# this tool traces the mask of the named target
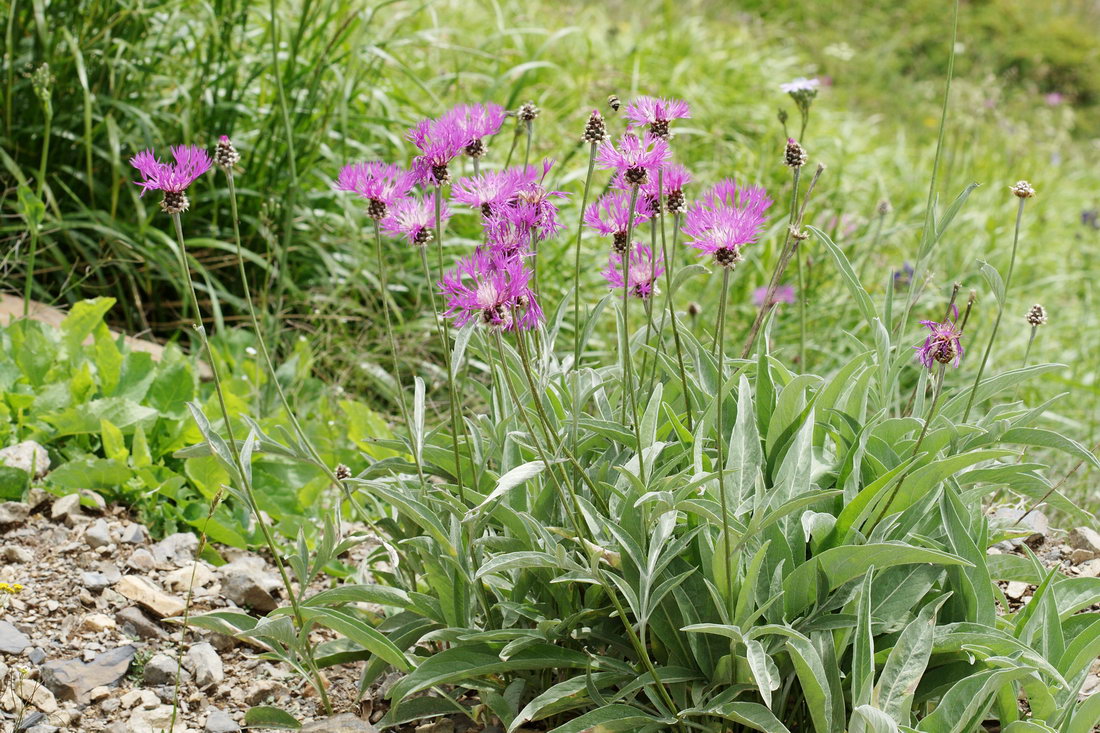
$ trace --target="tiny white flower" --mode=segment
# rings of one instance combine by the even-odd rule
[[[245,352],[248,355],[254,357],[258,354],[257,350],[253,347],[249,346],[250,347],[246,347]]]
[[[801,77],[795,79],[790,82],[779,85],[782,91],[788,93],[815,91],[820,87],[820,80],[816,78],[809,78]]]

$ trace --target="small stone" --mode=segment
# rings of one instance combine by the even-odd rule
[[[131,524],[122,530],[121,541],[124,544],[141,544],[147,541],[149,537],[147,529],[142,524]]]
[[[81,581],[84,587],[90,591],[95,592],[99,592],[105,589],[111,584],[107,577],[103,573],[92,571],[86,571],[81,574]]]
[[[175,733],[186,730],[186,725],[182,715],[176,715],[176,720],[174,726],[172,723],[174,707],[170,705],[160,705],[153,708],[135,710],[129,718],[128,723],[130,733],[162,733],[166,732]]]
[[[86,529],[84,536],[85,543],[93,550],[110,544],[109,528],[105,520],[98,519]]]
[[[56,500],[51,509],[51,519],[55,521],[63,521],[71,527],[75,520],[74,518],[81,516],[82,512],[80,506],[79,495],[74,493],[62,497]]]
[[[157,653],[145,663],[143,674],[143,683],[149,687],[174,684],[178,667],[176,659],[164,653]]]
[[[11,545],[7,545],[0,552],[0,556],[5,562],[12,563],[27,564],[33,562],[34,558],[33,554],[27,548]]]
[[[136,652],[134,645],[126,645],[98,655],[90,662],[86,663],[76,659],[46,662],[41,669],[41,681],[60,699],[82,702],[86,694],[96,687],[112,685],[125,675]]]
[[[34,680],[24,679],[19,681],[15,693],[23,700],[47,715],[53,713],[59,708],[55,696],[45,686]]]
[[[22,470],[36,478],[43,477],[50,469],[50,460],[46,449],[35,441],[28,440],[0,450],[0,464]]]
[[[78,493],[82,501],[82,505],[86,506],[95,513],[103,513],[106,509],[106,501],[101,495],[94,491],[87,489],[81,489]]]
[[[30,639],[10,623],[0,619],[0,652],[7,654],[20,654],[31,645]]]
[[[156,622],[151,620],[136,606],[129,606],[116,612],[115,620],[120,630],[128,636],[141,639],[159,639],[166,637],[166,632],[159,627]]]
[[[9,501],[0,503],[0,525],[11,525],[23,523],[29,517],[30,509],[28,505],[18,502],[13,502]]]
[[[1025,512],[1024,510],[1010,507],[999,507],[992,512],[993,523],[1006,530],[1017,532],[1023,532],[1030,531],[1030,535],[1016,537],[1006,540],[1007,550],[1011,551],[1026,542],[1030,546],[1040,543],[1049,532],[1050,528],[1049,521],[1044,513],[1037,511]]]
[[[95,613],[85,617],[81,625],[82,629],[95,633],[99,633],[116,627],[116,621],[105,614]]]
[[[223,665],[219,655],[211,644],[206,642],[200,642],[191,646],[184,662],[187,669],[193,673],[196,685],[201,689],[213,684],[217,684],[223,681],[225,677]]]
[[[27,728],[20,728],[27,733],[58,733],[61,729],[56,726],[48,724],[37,724]]]
[[[110,696],[110,688],[103,686],[98,686],[90,691],[88,695],[88,700],[93,703],[98,702]]]
[[[234,562],[220,568],[222,579],[222,592],[224,596],[239,606],[250,608],[261,613],[269,613],[279,606],[269,591],[270,583],[268,579],[253,566],[249,566],[238,561]]]
[[[1073,550],[1087,552],[1091,554],[1088,559],[1100,558],[1100,533],[1088,527],[1080,527],[1071,531],[1066,539],[1069,545]]]
[[[106,698],[100,705],[100,709],[105,713],[111,714],[120,708],[121,704],[119,698]]]
[[[129,709],[139,704],[142,698],[142,690],[134,689],[124,694],[119,698],[121,707],[125,709]]]
[[[152,546],[151,550],[158,566],[176,565],[192,560],[198,548],[198,538],[192,533],[177,533],[168,536]]]
[[[251,706],[259,705],[269,700],[276,700],[285,695],[289,694],[288,688],[281,683],[271,680],[260,680],[251,686],[245,694],[243,700],[246,705]]]
[[[159,589],[149,580],[140,576],[128,575],[122,577],[116,585],[115,590],[125,597],[149,609],[160,617],[175,616],[182,614],[186,607],[184,601]]]
[[[180,592],[186,592],[190,587],[193,591],[203,587],[215,579],[214,573],[203,562],[193,561],[178,569],[167,574],[164,578],[164,583],[167,588]]]
[[[1077,566],[1078,575],[1085,577],[1100,577],[1100,559],[1094,559]]]
[[[108,583],[112,585],[121,579],[121,574],[117,566],[109,562],[101,562],[98,566],[98,572],[100,573],[107,579]]]
[[[211,707],[208,711],[204,729],[205,733],[238,733],[241,729],[239,725],[224,711],[215,707]]]
[[[1005,592],[1006,596],[1015,600],[1020,600],[1025,594],[1029,587],[1027,583],[1013,581],[1008,583]]]
[[[127,566],[135,570],[143,572],[152,572],[156,567],[156,563],[155,559],[150,551],[144,548],[137,548],[129,557],[126,562]]]
[[[454,733],[454,721],[444,718],[438,720],[423,724],[416,727],[414,733]]]
[[[369,723],[350,713],[345,713],[334,717],[309,723],[299,730],[303,733],[378,733],[378,729]]]
[[[47,656],[44,650],[40,647],[36,647],[27,652],[27,658],[32,664],[39,665],[45,661]]]

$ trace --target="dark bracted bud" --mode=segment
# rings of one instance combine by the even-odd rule
[[[522,104],[517,111],[517,118],[523,122],[530,122],[534,120],[539,116],[540,112],[539,108],[531,101],[529,101]]]
[[[648,183],[648,170],[644,167],[638,166],[636,167],[627,168],[624,174],[624,178],[627,184],[641,186]]]
[[[423,228],[413,237],[413,244],[417,246],[422,246],[431,242],[434,237],[433,232],[427,228]]]
[[[686,198],[681,190],[669,191],[666,197],[666,205],[669,212],[675,214],[681,214],[686,213],[687,209],[686,202]]]
[[[240,156],[229,137],[224,135],[219,138],[214,155],[214,164],[219,167],[225,170],[229,170],[239,162]]]
[[[728,247],[720,247],[713,252],[714,259],[717,265],[732,269],[738,264],[744,260],[738,248]]]
[[[612,250],[621,256],[625,254],[627,250],[627,234],[624,230],[620,232],[614,232],[613,235]]]
[[[346,465],[341,463],[336,466],[334,470],[334,474],[337,479],[342,481],[351,477],[352,475],[351,469]]]
[[[385,202],[379,199],[370,199],[368,204],[367,213],[368,217],[376,221],[379,221],[385,217],[387,212],[387,206]]]
[[[464,152],[471,158],[480,158],[484,156],[487,149],[482,139],[475,139],[465,146]]]
[[[785,165],[792,168],[799,168],[806,164],[808,157],[806,151],[797,141],[792,138],[788,138],[785,150],[784,161]]]
[[[1034,188],[1027,180],[1021,180],[1010,187],[1013,194],[1017,197],[1023,199],[1034,197],[1037,194]]]
[[[1045,308],[1040,304],[1034,304],[1031,308],[1026,316],[1026,320],[1029,325],[1036,327],[1043,325],[1047,322],[1047,314]]]
[[[432,176],[437,185],[441,186],[450,183],[451,179],[451,176],[447,165],[433,165],[431,170]]]
[[[602,116],[598,110],[593,110],[587,121],[582,138],[586,142],[595,145],[601,143],[607,138],[607,134],[605,122]]]

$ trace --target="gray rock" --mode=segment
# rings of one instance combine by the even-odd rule
[[[217,684],[223,681],[225,676],[222,662],[218,654],[212,645],[206,642],[200,642],[192,645],[187,654],[184,663],[187,668],[194,676],[196,685],[201,689],[213,684]]]
[[[237,723],[225,712],[218,708],[212,707],[208,709],[208,713],[204,729],[205,733],[238,733],[241,729]]]
[[[0,619],[0,652],[7,654],[20,654],[31,645],[30,639],[10,623]]]
[[[41,667],[41,681],[58,699],[82,702],[84,697],[93,689],[100,686],[109,686],[115,683],[125,675],[136,652],[134,645],[126,645],[98,655],[91,662],[85,663],[77,659],[73,659],[48,662]]]
[[[222,592],[224,596],[239,606],[247,607],[264,614],[276,609],[278,605],[268,589],[269,584],[265,577],[253,568],[232,563],[221,568],[222,582]]]
[[[50,515],[52,520],[57,521],[63,521],[70,526],[83,514],[80,505],[80,498],[78,494],[74,493],[58,498],[53,504]]]
[[[299,730],[303,733],[379,733],[376,727],[350,713],[345,713],[334,717],[309,723]]]
[[[250,706],[260,705],[270,700],[276,700],[290,693],[288,689],[283,683],[268,679],[258,681],[249,688],[243,698],[245,703]]]
[[[98,519],[86,529],[84,536],[85,543],[93,550],[110,544],[110,535],[108,526],[105,520]]]
[[[92,571],[86,571],[81,574],[81,580],[84,587],[93,592],[98,592],[103,590],[111,584],[108,578],[103,573]]]
[[[97,492],[87,489],[81,489],[78,493],[82,501],[82,505],[90,509],[95,513],[103,513],[106,509],[106,500]]]
[[[57,733],[61,730],[56,726],[48,724],[38,724],[28,728],[22,728],[28,733]]]
[[[141,639],[163,639],[167,634],[157,623],[149,619],[141,609],[136,606],[129,606],[116,612],[115,619],[120,631],[128,636]]]
[[[129,557],[126,562],[127,566],[136,570],[144,572],[149,572],[155,569],[156,565],[155,559],[150,551],[144,548],[137,548]]]
[[[0,504],[0,525],[6,525],[21,524],[28,518],[30,511],[30,507],[24,503],[8,501]]]
[[[46,724],[46,716],[41,712],[35,712],[27,715],[20,721],[18,730],[25,731],[29,728],[41,724]]]
[[[109,562],[101,562],[97,568],[99,573],[101,573],[107,579],[108,583],[113,585],[121,579],[121,574],[117,566]]]
[[[191,561],[198,548],[198,538],[192,533],[176,533],[165,538],[152,546],[151,550],[157,565],[176,565]]]
[[[7,545],[0,552],[0,556],[5,562],[25,564],[33,562],[35,556],[26,548],[13,545]]]
[[[1088,527],[1080,527],[1071,531],[1067,538],[1067,542],[1071,548],[1091,555],[1090,559],[1100,557],[1100,533]]]
[[[145,663],[143,674],[143,681],[146,687],[175,684],[177,671],[177,660],[165,653],[157,653]]]
[[[35,647],[28,652],[27,655],[28,660],[33,664],[38,665],[42,664],[46,658],[46,653],[41,647]]]
[[[0,450],[0,463],[9,467],[20,469],[35,477],[43,477],[50,469],[50,459],[45,448],[36,442],[28,440]]]
[[[135,545],[145,543],[149,538],[148,532],[144,525],[138,524],[131,524],[122,531],[121,538],[121,542],[125,544],[131,544]]]

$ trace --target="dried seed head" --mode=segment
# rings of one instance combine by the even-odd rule
[[[229,137],[222,134],[215,148],[214,159],[214,164],[224,170],[230,170],[239,162],[240,156]]]
[[[335,477],[339,480],[345,480],[351,477],[352,475],[351,469],[346,465],[341,463],[335,467],[334,472]]]
[[[607,138],[607,134],[605,122],[602,116],[598,110],[593,110],[587,121],[582,138],[586,142],[595,145],[601,143]]]
[[[517,111],[517,116],[520,121],[526,122],[530,122],[534,120],[539,116],[540,112],[539,108],[531,100],[522,104]]]
[[[687,311],[688,315],[694,318],[700,315],[702,311],[702,306],[698,302],[692,301],[687,304]]]
[[[713,256],[717,265],[732,269],[744,259],[738,248],[728,247],[720,247],[714,251]]]
[[[482,139],[478,138],[466,145],[464,151],[466,155],[472,158],[480,158],[484,156],[486,152],[486,147]]]
[[[809,235],[806,231],[800,230],[792,224],[789,228],[789,233],[792,239],[799,242],[808,239]]]
[[[785,150],[784,161],[785,165],[792,168],[798,168],[806,164],[808,157],[806,152],[802,146],[792,138],[788,138]]]
[[[181,214],[189,209],[189,200],[185,192],[179,191],[165,191],[163,200],[160,205],[163,212],[172,215]]]
[[[892,207],[888,200],[884,199],[879,202],[877,209],[877,213],[881,216],[886,216],[892,211]]]
[[[1036,191],[1030,183],[1022,179],[1009,188],[1016,197],[1023,199],[1034,197],[1036,195]]]
[[[675,214],[681,214],[686,213],[687,209],[686,202],[686,198],[682,191],[670,191],[666,197],[666,203],[668,211]]]
[[[1029,325],[1036,327],[1043,325],[1047,322],[1047,314],[1044,307],[1040,304],[1034,304],[1031,308],[1026,316],[1026,320]]]

